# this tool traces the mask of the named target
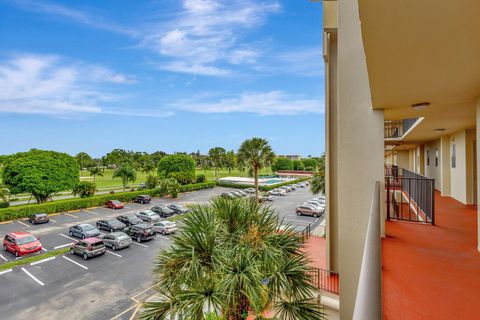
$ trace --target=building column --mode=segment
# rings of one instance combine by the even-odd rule
[[[450,135],[445,135],[440,137],[440,165],[441,163],[440,174],[441,179],[440,183],[441,195],[444,196],[451,196],[451,173],[450,144]]]
[[[337,114],[336,125],[338,129],[338,135],[336,152],[337,164],[337,180],[330,183],[336,184],[337,201],[336,205],[337,211],[333,212],[338,221],[338,268],[340,276],[340,320],[351,320],[355,303],[368,223],[374,194],[375,184],[378,180],[381,184],[380,190],[384,190],[384,115],[383,110],[373,110],[365,55],[362,38],[358,4],[358,0],[343,0],[338,2],[338,69]],[[381,225],[384,225],[385,210],[384,199],[380,199],[382,218]],[[379,287],[370,289],[380,295],[381,288],[379,279]],[[381,261],[378,261],[378,272],[380,275]],[[376,313],[381,314],[380,304]],[[384,197],[384,192],[380,194]]]
[[[479,155],[480,145],[480,99],[479,97],[476,102],[476,144],[476,169],[474,173],[476,176],[476,185],[477,183],[476,190],[476,199],[480,199],[480,182],[478,178],[480,173],[480,157]],[[477,250],[480,251],[480,207],[477,203]]]

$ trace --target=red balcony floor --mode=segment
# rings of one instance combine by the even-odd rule
[[[477,212],[475,206],[466,206],[449,197],[441,197],[436,193],[436,226],[422,225],[416,223],[391,221],[386,223],[386,232],[387,236],[382,243],[382,257],[383,315],[385,320],[450,319],[460,320],[467,319],[480,319],[480,254],[477,250]]]

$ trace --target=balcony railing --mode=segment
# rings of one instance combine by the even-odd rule
[[[382,319],[381,312],[381,249],[380,226],[380,183],[376,181],[369,217],[363,253],[355,303],[353,315],[353,320],[378,320]]]
[[[391,139],[397,138],[401,138],[415,123],[418,119],[419,118],[407,118],[409,119],[397,120],[386,120],[384,126],[384,138]]]
[[[339,274],[335,272],[319,268],[311,268],[308,272],[313,286],[322,291],[333,293],[339,295]]]
[[[435,180],[410,171],[405,169],[401,169],[395,166],[385,166],[385,185],[387,193],[386,202],[387,219],[402,220],[427,223],[434,225],[435,221]]]

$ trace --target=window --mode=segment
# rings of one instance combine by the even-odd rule
[[[456,145],[454,144],[452,144],[452,149],[451,160],[451,164],[452,168],[456,168]]]
[[[427,166],[430,166],[430,150],[427,150]]]
[[[439,156],[439,152],[437,147],[435,150],[435,167],[438,167]]]

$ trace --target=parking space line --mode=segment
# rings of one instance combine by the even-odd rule
[[[42,286],[46,285],[34,276],[28,271],[25,268],[21,267],[22,271],[23,271],[31,278],[35,281]]]
[[[31,226],[19,220],[16,220],[16,222],[23,225],[27,227],[31,227]]]
[[[112,255],[116,256],[120,258],[122,258],[122,256],[109,250],[106,250],[106,252]]]
[[[61,256],[65,259],[77,265],[86,270],[88,270],[88,267],[85,266],[65,256]]]
[[[286,221],[291,221],[298,222],[304,224],[311,224],[312,222],[300,220],[293,219],[287,218],[283,220]]]
[[[49,261],[50,261],[55,259],[54,255],[53,257],[51,257],[37,261],[33,262],[30,264],[31,266],[43,263]]]
[[[8,270],[0,271],[0,275],[5,274],[13,271],[11,270],[13,269],[6,269]]]
[[[148,248],[148,246],[137,242],[132,242],[132,244],[133,244],[144,247]]]
[[[10,261],[1,254],[0,255],[0,259],[1,258],[5,261],[7,262]]]
[[[163,238],[164,239],[171,240],[171,238],[164,236],[160,235],[156,235],[156,237]]]
[[[78,218],[78,216],[76,216],[70,213],[66,212],[63,213],[66,215],[74,218]]]
[[[78,240],[68,236],[64,234],[59,234],[62,236],[66,238],[74,241],[78,241]]]
[[[43,246],[41,250],[46,252],[49,251],[45,248]]]
[[[73,245],[71,244],[73,243],[66,243],[68,244],[61,245],[54,247],[55,251],[57,249],[63,248],[69,246]]]
[[[49,220],[56,223],[57,221],[51,218]]]
[[[86,210],[81,210],[84,212],[90,213],[91,214],[98,215],[98,213],[92,211]]]

